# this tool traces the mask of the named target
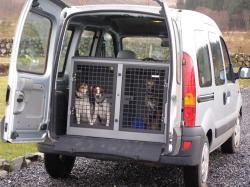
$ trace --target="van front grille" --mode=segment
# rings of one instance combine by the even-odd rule
[[[123,105],[121,115],[122,120],[120,125],[122,129],[126,130],[141,131],[164,131],[164,108],[167,96],[166,88],[167,86],[167,77],[166,68],[159,69],[151,68],[133,68],[129,67],[125,69],[125,73],[123,83],[123,92],[122,99]]]

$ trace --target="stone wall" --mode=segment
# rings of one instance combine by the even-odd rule
[[[40,40],[36,40],[31,38],[28,38],[21,41],[21,56],[22,54],[26,54],[30,55],[30,53],[35,53],[37,55],[42,56],[44,55],[44,51],[42,43]],[[12,46],[13,42],[13,39],[0,39],[0,57],[7,57],[11,55]]]
[[[0,39],[0,57],[7,57],[11,55],[12,46],[13,42],[13,39]]]
[[[250,66],[250,55],[248,54],[240,53],[236,53],[238,54],[234,54],[230,55],[232,62],[235,67],[244,66]]]
[[[0,64],[0,76],[4,76],[8,74],[9,64]]]

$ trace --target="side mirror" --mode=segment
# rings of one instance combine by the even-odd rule
[[[239,69],[239,73],[238,74],[240,79],[250,79],[250,67],[242,67]]]
[[[225,73],[223,69],[221,72],[220,70],[220,78],[221,80],[225,80]]]

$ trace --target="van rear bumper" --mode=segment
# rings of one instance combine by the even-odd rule
[[[72,156],[80,156],[99,159],[108,160],[133,160],[145,162],[152,162],[161,164],[182,165],[197,165],[200,160],[202,146],[204,139],[204,135],[203,131],[195,128],[197,130],[192,129],[192,131],[188,130],[183,130],[182,140],[192,141],[192,144],[189,150],[185,151],[180,150],[177,155],[164,155],[164,149],[167,148],[166,144],[161,143],[145,142],[138,141],[124,140],[101,138],[88,137],[78,136],[63,136],[59,137],[58,141],[54,143],[47,142],[38,144],[38,150],[43,153],[62,154]]]

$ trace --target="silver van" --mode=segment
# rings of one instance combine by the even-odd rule
[[[10,143],[24,143],[37,142],[39,151],[45,153],[45,167],[50,176],[57,178],[67,177],[72,170],[76,156],[110,160],[133,160],[153,163],[183,165],[185,186],[201,186],[206,184],[208,175],[209,153],[220,147],[224,153],[235,153],[240,147],[240,121],[242,113],[242,100],[240,90],[236,80],[240,78],[250,78],[250,67],[242,67],[238,73],[234,73],[226,45],[219,29],[213,20],[197,12],[168,8],[165,2],[155,0],[157,6],[123,5],[89,5],[71,8],[59,0],[27,0],[20,17],[13,46],[6,99],[6,112],[1,124],[1,132],[3,140]]]

